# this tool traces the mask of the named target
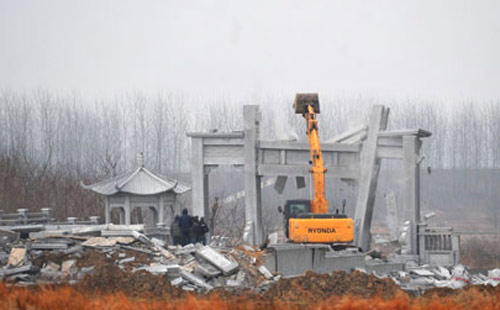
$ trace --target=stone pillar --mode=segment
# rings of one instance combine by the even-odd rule
[[[377,156],[377,150],[378,132],[386,129],[388,117],[389,109],[381,105],[375,105],[372,109],[368,131],[368,135],[362,146],[360,157],[360,172],[358,186],[358,194],[354,218],[354,244],[364,251],[368,251],[370,246],[371,236],[370,230],[371,226],[378,177],[380,166],[380,160]]]
[[[161,195],[158,195],[158,203],[157,207],[158,213],[158,220],[155,224],[159,226],[163,226],[164,224],[165,219],[164,218],[164,209],[165,207]]]
[[[409,247],[411,255],[418,255],[418,225],[420,222],[420,198],[419,194],[420,182],[420,168],[419,161],[420,141],[417,135],[413,135],[409,136],[403,136],[403,157],[404,181],[403,186],[404,208],[403,215],[405,221],[410,221],[410,243]]]
[[[245,164],[244,169],[245,199],[245,217],[249,230],[247,243],[257,245],[261,245],[264,240],[262,222],[261,185],[261,180],[257,170],[258,156],[257,144],[259,137],[259,124],[261,116],[257,105],[245,105],[243,108],[244,130],[244,160]]]
[[[202,217],[205,216],[205,211],[208,207],[206,204],[208,197],[206,197],[208,192],[208,175],[205,173],[203,159],[203,139],[199,137],[192,137],[191,142],[192,142],[191,149],[191,168],[192,190],[192,211],[193,215]]]
[[[124,211],[125,213],[125,225],[130,225],[131,223],[131,211],[130,196],[126,196],[125,201]]]
[[[109,201],[109,196],[106,196],[105,199],[105,223],[107,224],[111,223],[111,211]]]

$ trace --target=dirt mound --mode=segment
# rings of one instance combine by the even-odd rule
[[[145,271],[132,272],[123,270],[114,263],[114,259],[108,258],[103,253],[91,252],[87,252],[88,260],[83,259],[78,262],[84,267],[87,265],[94,266],[94,271],[92,275],[86,275],[83,280],[74,286],[77,290],[90,292],[109,293],[121,292],[127,296],[132,297],[181,297],[186,294],[182,289],[172,286],[166,275],[157,276]]]
[[[292,301],[306,300],[312,302],[326,299],[334,295],[341,296],[346,295],[350,295],[368,298],[376,295],[385,298],[390,298],[394,297],[396,293],[401,291],[399,287],[390,279],[380,279],[372,275],[368,275],[357,271],[350,273],[341,271],[337,271],[330,274],[316,274],[308,271],[304,276],[288,279],[282,279],[268,290],[264,295],[266,298],[279,298],[283,300]]]
[[[500,297],[500,286],[494,287],[490,285],[468,285],[463,288],[459,289],[443,288],[432,288],[425,291],[422,295],[423,298],[432,298],[436,296],[439,297],[456,296],[468,291],[473,291],[482,294],[498,296]]]

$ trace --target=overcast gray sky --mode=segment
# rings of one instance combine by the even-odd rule
[[[202,95],[222,93],[237,96],[255,94],[293,93],[308,90],[338,94],[395,97],[419,96],[441,98],[500,99],[500,1],[429,0],[339,1],[206,0],[153,1],[97,0],[72,1],[68,0],[0,0],[0,89],[31,90],[39,88],[66,92],[77,91],[90,97],[141,90],[153,93],[160,90]]]

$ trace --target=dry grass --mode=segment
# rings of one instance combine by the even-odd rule
[[[121,293],[96,295],[91,295],[79,292],[70,287],[42,287],[35,289],[29,289],[16,287],[10,288],[4,284],[0,284],[0,310],[56,310],[60,309],[77,310],[93,310],[97,309],[110,310],[141,310],[145,309],[180,310],[213,310],[217,309],[236,310],[292,309],[303,310],[349,310],[353,309],[368,310],[388,309],[407,310],[431,309],[429,310],[492,309],[500,310],[500,291],[471,289],[460,291],[450,296],[442,297],[435,295],[412,298],[401,292],[391,299],[385,299],[378,297],[365,299],[348,296],[340,297],[332,296],[314,304],[268,299],[247,299],[243,297],[230,297],[222,298],[217,295],[211,295],[207,297],[197,297],[193,295],[173,300],[161,299],[132,299]]]

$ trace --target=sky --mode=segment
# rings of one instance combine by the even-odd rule
[[[138,91],[154,93],[159,91],[201,96],[224,94],[231,96],[286,94],[307,91],[341,95],[383,96],[393,98],[420,97],[444,99],[476,99],[487,100],[500,98],[500,1],[494,0],[388,0],[384,1],[332,0],[254,0],[250,1],[226,0],[131,1],[127,0],[0,0],[0,90],[27,91],[44,89],[56,92],[76,92],[91,97]]]

